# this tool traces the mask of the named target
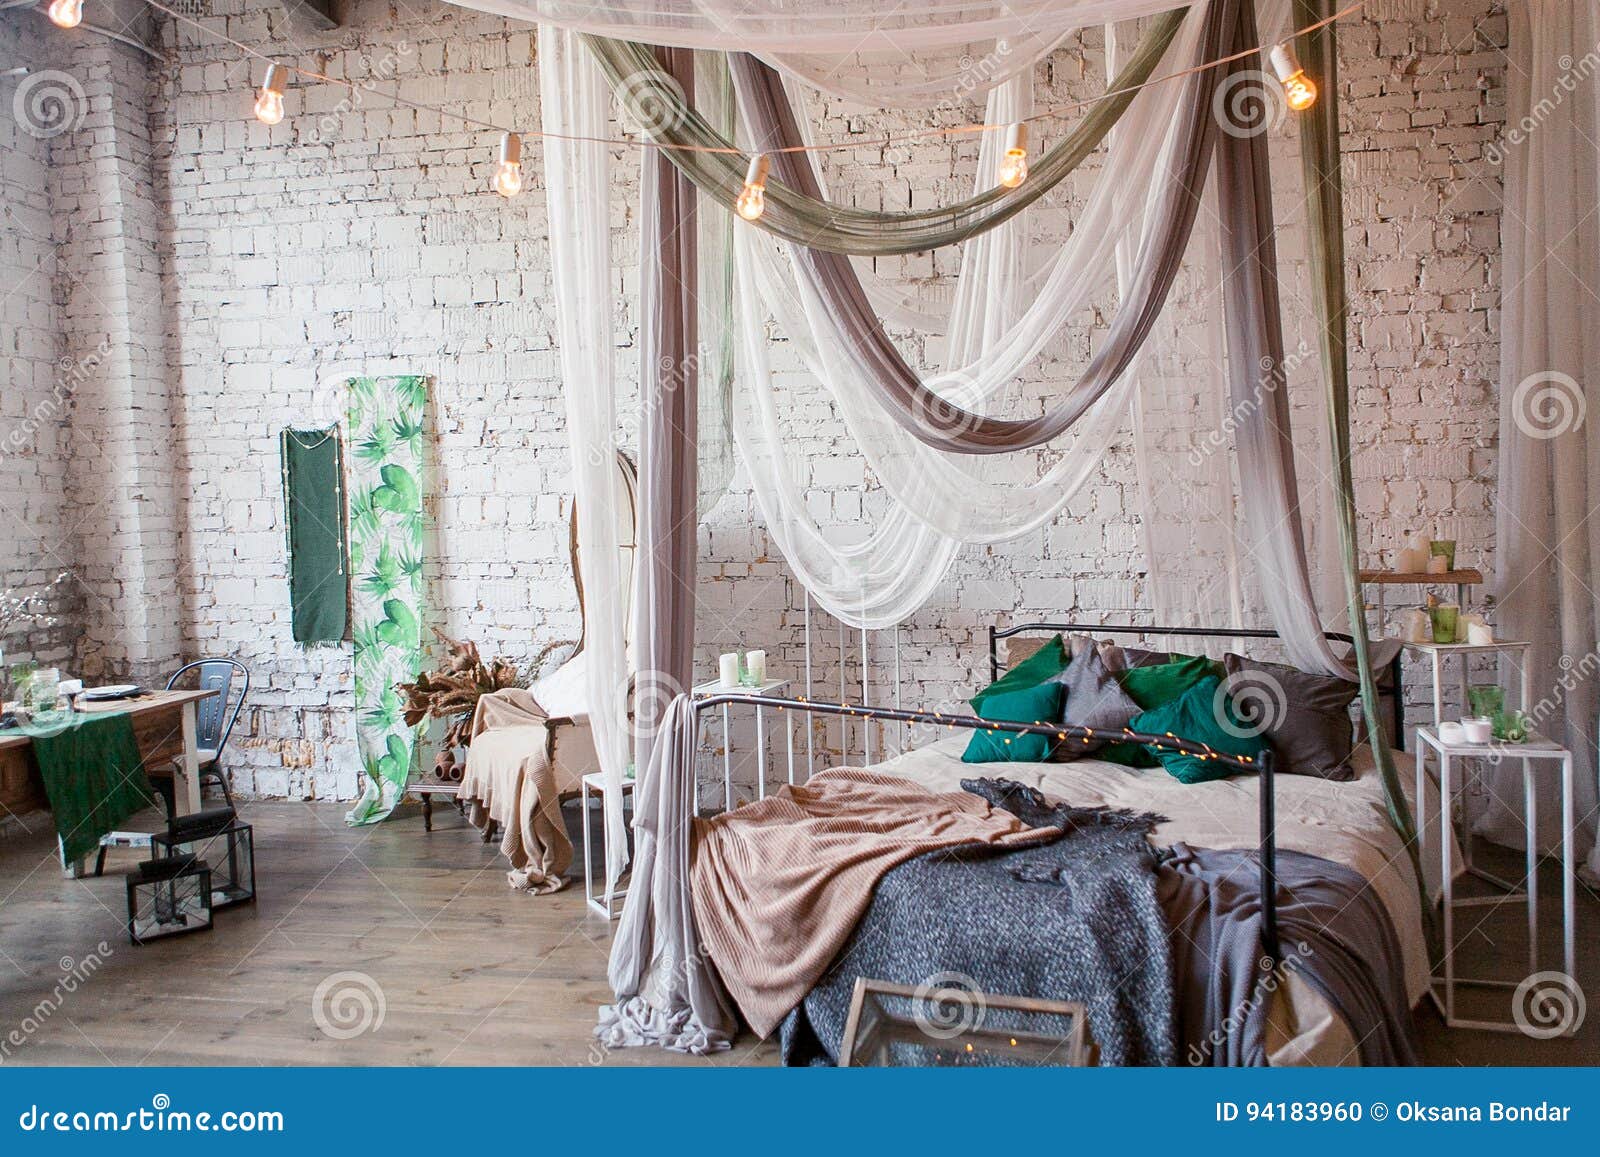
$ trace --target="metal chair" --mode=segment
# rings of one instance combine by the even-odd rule
[[[172,690],[192,671],[198,671],[198,689],[216,689],[219,693],[196,703],[196,742],[199,752],[201,783],[211,779],[220,785],[228,806],[234,806],[229,782],[221,761],[226,744],[248,694],[250,685],[250,670],[236,659],[210,658],[185,664],[169,680],[165,689]],[[242,679],[238,695],[230,704],[231,690],[236,675]]]
[[[223,751],[249,691],[250,675],[248,668],[233,659],[204,659],[184,665],[167,681],[166,689],[171,690],[192,671],[199,671],[197,689],[216,689],[219,693],[196,703],[196,744],[199,756],[201,783],[211,779],[219,783],[229,808],[235,807],[228,778],[220,763]],[[115,830],[102,837],[93,874],[98,878],[103,874],[109,849],[114,847],[141,849],[150,847],[150,833]],[[174,779],[166,777],[152,777],[152,786],[161,798],[169,821],[177,814]],[[229,703],[235,674],[242,677],[238,698]]]

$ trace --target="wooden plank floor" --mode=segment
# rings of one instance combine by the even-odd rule
[[[386,824],[353,830],[342,824],[343,805],[263,802],[242,808],[256,829],[258,904],[219,912],[213,930],[136,948],[126,940],[124,871],[143,853],[114,851],[103,879],[65,880],[51,855],[53,841],[35,820],[31,835],[0,839],[0,1046],[8,1063],[441,1065],[746,1064],[775,1062],[775,1048],[749,1039],[717,1058],[691,1058],[653,1049],[602,1050],[591,1037],[597,1006],[610,998],[605,966],[614,924],[588,913],[578,883],[553,896],[530,896],[507,888],[501,858],[449,807],[435,809],[435,831],[425,833],[415,804]],[[321,1029],[313,1001],[319,985],[341,971],[366,974],[383,998],[382,1024],[340,1040]],[[65,970],[91,957],[102,940],[110,951],[91,977],[42,1018],[31,1010],[51,997]],[[359,1024],[366,981],[345,983],[347,1022],[324,1000],[323,1019],[337,1031]],[[19,1024],[29,1029],[21,1046],[6,1043],[6,1034]],[[152,814],[129,821],[128,828],[153,829]]]
[[[53,840],[36,819],[32,834],[0,838],[0,1061],[28,1064],[281,1064],[418,1065],[771,1064],[777,1059],[773,1046],[744,1038],[732,1052],[704,1060],[648,1049],[601,1050],[590,1036],[597,1006],[608,998],[606,958],[614,925],[588,914],[578,887],[538,898],[507,889],[499,856],[448,807],[435,811],[435,832],[425,834],[414,804],[385,825],[347,830],[337,804],[265,803],[245,806],[245,817],[256,826],[260,899],[256,905],[218,913],[215,930],[136,949],[126,942],[124,872],[138,854],[114,853],[104,879],[63,880],[52,856]],[[1426,1058],[1433,1064],[1592,1064],[1600,1062],[1600,1007],[1595,1007],[1577,1039],[1542,1042],[1511,1036],[1446,1030],[1429,1009],[1418,1014]],[[1514,974],[1521,949],[1520,916],[1510,908],[1473,930],[1460,952],[1469,969]],[[331,976],[364,973],[376,990],[346,984],[348,1023],[324,1000],[322,1021],[337,1030],[360,1021],[360,997],[383,996],[383,1022],[349,1036],[329,1035],[319,1024],[314,994]],[[109,950],[91,978],[53,1004],[63,973],[91,957],[102,941]],[[1580,906],[1581,944],[1594,945],[1600,906],[1586,890]],[[1592,1002],[1600,1002],[1600,958],[1588,951],[1580,978]],[[1553,901],[1544,905],[1544,942],[1554,964],[1560,934]],[[1544,894],[1555,897],[1559,880],[1547,871]],[[151,829],[153,815],[128,824]]]

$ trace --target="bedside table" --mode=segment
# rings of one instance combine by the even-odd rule
[[[1460,657],[1461,694],[1461,707],[1463,716],[1469,713],[1468,691],[1469,677],[1468,662],[1472,656],[1483,654],[1514,654],[1518,656],[1520,680],[1518,709],[1526,713],[1531,707],[1531,677],[1528,656],[1532,643],[1520,641],[1498,641],[1490,644],[1478,645],[1464,643],[1444,644],[1430,642],[1418,643],[1402,641],[1404,651],[1426,656],[1429,660],[1433,684],[1433,725],[1435,729],[1444,719],[1442,683],[1444,660],[1451,657]]]
[[[770,679],[759,686],[741,686],[726,689],[716,680],[696,685],[691,692],[692,698],[701,699],[720,695],[754,698],[760,696],[781,696],[789,685],[789,680]],[[723,703],[721,709],[723,734],[724,810],[732,810],[731,749],[731,730],[730,703]],[[756,747],[758,772],[758,799],[764,798],[767,773],[764,708],[759,702],[755,702]],[[787,783],[794,784],[794,747],[792,726],[786,726],[787,754]],[[695,812],[699,811],[698,781],[695,799]]]
[[[1522,981],[1456,976],[1454,953],[1454,912],[1459,907],[1498,905],[1510,897],[1525,897],[1528,922],[1528,965],[1530,977],[1540,971],[1538,962],[1537,799],[1536,764],[1559,764],[1562,818],[1563,926],[1563,969],[1567,976],[1576,978],[1576,886],[1573,757],[1568,749],[1534,733],[1523,743],[1443,743],[1434,727],[1423,726],[1416,729],[1416,798],[1423,801],[1426,770],[1430,757],[1439,765],[1439,824],[1443,888],[1443,974],[1433,977],[1429,993],[1449,1026],[1505,1032],[1524,1031],[1517,1023],[1470,1020],[1455,1016],[1455,998],[1457,985],[1517,989]],[[1446,837],[1451,827],[1457,762],[1471,757],[1521,761],[1524,786],[1527,876],[1520,886],[1472,867],[1469,832],[1463,843],[1464,869],[1507,892],[1507,896],[1456,899],[1454,841]],[[1419,840],[1427,816],[1419,811]]]

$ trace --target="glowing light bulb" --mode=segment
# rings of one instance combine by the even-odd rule
[[[523,179],[520,162],[521,152],[520,136],[515,133],[507,132],[502,134],[499,149],[497,168],[493,180],[493,185],[496,192],[503,197],[508,198],[515,196],[523,189]]]
[[[75,28],[81,23],[83,12],[83,0],[51,0],[47,12],[50,20],[61,28]]]
[[[1275,46],[1270,53],[1270,61],[1276,75],[1283,87],[1286,104],[1293,111],[1304,111],[1312,107],[1318,96],[1317,86],[1305,72],[1290,45],[1286,43]]]
[[[258,120],[269,126],[279,124],[285,116],[284,95],[287,83],[287,74],[282,65],[270,64],[254,105],[254,113]]]
[[[740,217],[748,221],[755,221],[761,217],[765,209],[765,184],[770,168],[770,159],[764,154],[756,154],[750,161],[743,187],[735,203],[735,208]]]
[[[1024,182],[1028,174],[1027,152],[1028,140],[1028,131],[1026,123],[1014,123],[1008,129],[1006,145],[1000,164],[997,178],[1000,184],[1007,188],[1016,188]]]

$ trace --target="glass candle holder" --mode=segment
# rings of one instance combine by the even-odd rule
[[[1528,731],[1527,721],[1521,711],[1499,711],[1493,717],[1493,738],[1510,743],[1521,743],[1527,739]]]
[[[1436,539],[1429,542],[1429,552],[1431,556],[1445,558],[1445,571],[1455,570],[1456,541],[1452,539]]]
[[[1456,636],[1459,613],[1459,608],[1454,604],[1439,604],[1430,609],[1434,644],[1452,644],[1457,641]]]
[[[1468,700],[1470,715],[1477,717],[1487,717],[1492,718],[1502,713],[1505,707],[1505,698],[1504,689],[1497,684],[1473,684],[1468,687]]]

